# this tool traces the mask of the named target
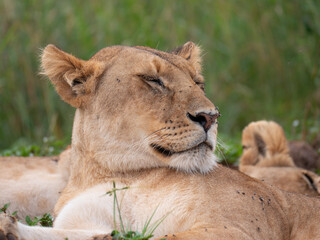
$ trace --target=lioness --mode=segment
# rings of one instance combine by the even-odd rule
[[[219,166],[213,153],[216,143],[218,110],[205,96],[201,68],[200,49],[190,41],[171,53],[160,51],[146,47],[113,46],[102,49],[88,61],[81,60],[51,45],[44,49],[42,57],[43,72],[48,75],[62,99],[76,108],[72,139],[72,166],[69,181],[55,208],[57,215],[53,228],[32,227],[24,225],[5,215],[0,216],[0,239],[44,239],[59,240],[67,238],[70,240],[107,239],[113,228],[113,196],[104,194],[112,188],[113,180],[118,188],[129,186],[128,190],[118,192],[122,218],[126,226],[141,227],[154,211],[153,222],[164,217],[164,220],[154,232],[155,238],[174,239],[274,239],[320,239],[320,203],[318,199],[285,192],[235,171]]]
[[[319,196],[320,190],[320,176],[310,171],[296,167],[294,162],[289,153],[288,143],[283,130],[280,125],[272,121],[258,121],[250,123],[243,131],[242,136],[243,153],[240,159],[239,170],[250,176],[267,182],[289,192],[295,192],[309,195],[310,196]]]

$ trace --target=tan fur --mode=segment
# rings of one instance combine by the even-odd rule
[[[240,166],[250,165],[261,166],[295,166],[293,161],[290,156],[286,138],[283,130],[281,126],[276,123],[272,121],[259,121],[250,123],[243,131],[242,136],[242,145],[244,150],[240,162]],[[262,140],[265,146],[265,156],[259,153],[258,143]]]
[[[104,65],[99,62],[91,61],[90,63],[80,60],[69,54],[65,54],[53,45],[48,45],[42,56],[42,67],[47,70],[43,73],[50,77],[51,81],[55,86],[58,93],[62,96],[63,100],[67,102],[71,105],[75,107],[80,107],[87,98],[94,92],[94,88],[96,83],[96,79],[103,73]],[[75,85],[71,88],[70,86],[72,85],[74,80],[81,82],[80,86]],[[54,65],[54,68],[50,67]]]
[[[320,176],[310,171],[296,167],[289,153],[288,144],[282,127],[276,123],[271,121],[258,121],[250,123],[243,131],[242,136],[243,153],[240,159],[239,169],[248,175],[267,182],[284,190],[291,192],[295,192],[305,194],[311,196],[319,196],[320,192]]]
[[[67,184],[70,175],[70,171],[72,163],[71,158],[71,146],[68,146],[64,151],[60,153],[58,163],[58,170],[64,182],[65,181]]]
[[[50,213],[53,214],[53,209],[59,197],[61,192],[67,183],[68,177],[68,170],[70,161],[69,156],[70,150],[66,150],[59,155],[61,156],[47,157],[0,157],[0,204],[1,208],[5,203],[10,203],[7,212],[12,214],[13,212],[17,211],[17,219],[24,221],[26,216],[33,218],[36,216],[41,216],[46,213]]]
[[[72,161],[69,181],[56,207],[57,216],[53,228],[28,227],[18,222],[8,226],[7,216],[0,215],[0,229],[4,234],[13,233],[21,239],[42,239],[59,240],[67,238],[71,240],[107,239],[113,228],[113,197],[104,193],[112,189],[112,181],[116,182],[118,188],[129,186],[129,189],[117,192],[121,208],[121,215],[125,225],[140,230],[147,219],[155,212],[151,224],[163,217],[163,221],[154,232],[155,238],[192,240],[215,239],[271,239],[275,240],[300,239],[319,239],[320,235],[320,202],[316,199],[284,192],[238,172],[217,165],[213,153],[216,143],[217,125],[214,120],[204,132],[204,116],[218,116],[218,112],[201,89],[203,83],[199,67],[200,59],[198,48],[192,43],[188,43],[172,53],[168,53],[144,47],[132,47],[116,46],[103,49],[87,62],[81,60],[70,68],[70,63],[66,63],[68,73],[83,72],[80,67],[95,64],[106,66],[102,74],[92,73],[89,77],[92,91],[80,93],[73,87],[86,89],[86,81],[65,83],[69,79],[54,76],[65,76],[66,67],[60,65],[69,55],[51,46],[44,49],[42,61],[45,73],[49,74],[62,98],[68,103],[79,106],[76,112],[73,129],[71,157]],[[99,75],[95,82],[90,76]],[[66,61],[77,62],[73,57]]]

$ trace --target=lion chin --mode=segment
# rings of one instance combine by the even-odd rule
[[[190,173],[194,173],[198,172],[204,174],[209,172],[217,166],[217,161],[218,159],[212,150],[212,148],[205,143],[201,143],[201,144],[195,147],[185,151],[177,153],[172,154],[169,166],[172,168],[180,170],[184,172]]]

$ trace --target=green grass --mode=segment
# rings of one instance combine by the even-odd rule
[[[29,144],[25,141],[22,140],[18,141],[13,145],[9,148],[2,150],[0,150],[0,156],[21,156],[25,157],[32,156],[45,156],[58,155],[66,148],[68,144],[68,140],[58,140],[53,137],[44,137],[41,143],[39,144]]]
[[[0,207],[0,213],[3,213],[1,212],[6,213],[7,213],[7,210],[10,205],[10,203],[6,203],[6,205],[5,203],[1,209]],[[16,211],[15,214],[13,215],[16,215]]]
[[[51,43],[79,57],[87,59],[103,47],[116,44],[137,45],[145,45],[165,50],[169,50],[190,40],[200,44],[204,50],[204,74],[207,81],[206,90],[208,97],[219,107],[222,114],[219,130],[229,138],[240,133],[241,129],[251,121],[263,119],[271,119],[280,123],[291,138],[303,138],[312,142],[319,141],[320,123],[320,1],[316,0],[297,1],[269,0],[252,1],[236,0],[219,0],[215,1],[203,0],[151,1],[119,0],[85,2],[77,0],[64,1],[46,0],[2,0],[0,4],[0,74],[0,149],[11,148],[20,142],[41,145],[44,136],[53,136],[58,140],[70,138],[74,109],[61,101],[48,81],[39,76],[39,49]],[[297,119],[301,124],[293,129],[292,124]]]
[[[240,136],[239,137],[235,137],[235,136],[231,138],[227,135],[223,135],[218,137],[218,141],[216,147],[216,151],[215,151],[220,163],[227,165],[238,165],[238,161],[242,153],[242,148]]]
[[[28,216],[26,216],[25,221],[27,225],[31,226],[35,226],[52,227],[53,225],[53,218],[50,213],[46,213],[41,217],[34,217],[33,219]],[[10,207],[10,203],[5,203],[1,209],[0,207],[0,213],[4,213],[9,215],[15,217],[17,213],[17,211],[15,211],[12,213],[7,212],[9,205]]]
[[[34,217],[34,219],[33,219],[28,216],[26,216],[25,221],[27,225],[31,226],[35,226],[52,227],[53,225],[53,218],[50,213],[46,213],[41,217]]]

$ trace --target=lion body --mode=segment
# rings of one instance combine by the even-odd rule
[[[30,227],[13,221],[8,217],[0,215],[0,235],[13,235],[18,239],[45,239],[58,240],[67,238],[70,240],[109,239],[115,218],[119,224],[118,216],[113,216],[114,198],[105,193],[113,190],[113,181],[117,188],[128,187],[128,190],[117,190],[120,206],[121,216],[125,225],[140,229],[153,214],[152,223],[163,218],[161,223],[154,232],[154,237],[158,239],[269,239],[279,240],[318,239],[320,235],[320,203],[317,199],[284,192],[238,172],[219,166],[213,153],[216,143],[218,110],[204,95],[199,52],[198,47],[189,42],[172,53],[168,53],[144,47],[126,47],[118,46],[106,48],[100,51],[88,61],[80,60],[50,45],[45,48],[42,57],[43,72],[48,75],[62,99],[77,109],[74,122],[70,160],[72,161],[68,183],[55,207],[57,216],[53,228]]]
[[[66,150],[59,155],[61,156],[49,157],[0,157],[0,206],[9,203],[7,211],[9,213],[17,212],[16,217],[20,220],[24,220],[27,215],[32,218],[41,216],[47,213],[53,214],[54,207],[63,189],[67,185],[69,162],[68,156],[71,150]]]
[[[210,175],[195,174],[191,176],[168,169],[156,169],[125,176],[115,179],[117,188],[130,186],[128,190],[117,192],[121,208],[122,217],[124,222],[141,228],[154,211],[152,223],[164,217],[164,220],[155,231],[155,237],[173,234],[183,239],[189,239],[189,236],[179,235],[180,232],[188,231],[196,226],[198,230],[197,237],[191,234],[190,239],[214,239],[222,236],[226,239],[233,237],[240,239],[258,239],[262,236],[271,239],[283,239],[289,231],[284,223],[288,221],[284,211],[280,208],[279,199],[285,201],[284,197],[273,191],[266,185],[261,185],[258,181],[254,181],[250,178],[223,167],[218,166]],[[113,225],[113,197],[104,194],[112,189],[112,178],[106,183],[99,184],[80,192],[63,206],[55,222],[55,228],[80,229],[78,219],[84,219],[81,225],[100,224],[105,221],[105,227],[101,229],[106,233],[112,231]],[[245,229],[253,229],[248,234],[235,227],[239,225]],[[272,223],[268,222],[269,218],[275,219]],[[235,207],[242,210],[235,212]],[[232,204],[227,200],[232,198]],[[92,212],[99,213],[93,215]],[[242,216],[246,216],[245,221]],[[250,208],[246,207],[249,203]],[[268,218],[264,215],[268,214]]]

